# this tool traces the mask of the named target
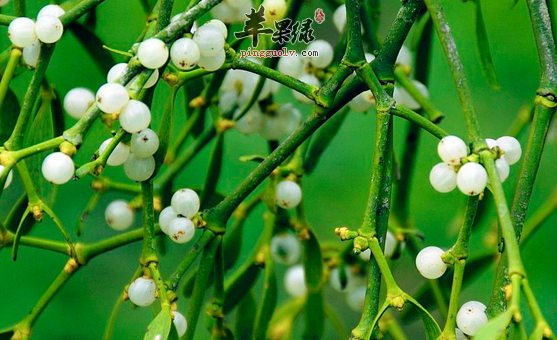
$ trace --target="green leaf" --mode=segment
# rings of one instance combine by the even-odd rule
[[[61,136],[65,130],[65,122],[63,108],[60,97],[59,93],[56,89],[52,89],[53,96],[52,103],[52,112],[54,124],[54,136]]]
[[[304,242],[303,262],[305,273],[305,277],[307,286],[309,292],[317,292],[321,289],[323,278],[323,271],[322,256],[320,247],[315,234],[312,230],[308,229],[307,228],[309,236],[308,240]]]
[[[177,330],[173,322],[172,321],[172,326],[170,330],[169,337],[168,335],[168,340],[179,340],[179,338]]]
[[[305,309],[306,323],[303,335],[303,338],[309,340],[314,340],[321,339],[323,335],[324,331],[324,326],[325,316],[323,304],[323,295],[321,291],[317,292],[313,292],[308,293]]]
[[[30,215],[30,209],[31,208],[27,207],[21,219],[16,232],[12,247],[12,259],[15,261],[17,258],[18,250],[21,237],[24,233],[28,232],[29,230],[25,230],[26,228],[30,229],[31,227],[34,223],[34,219],[33,218],[33,223],[26,223],[27,219]]]
[[[498,82],[493,61],[491,54],[490,47],[486,30],[485,24],[482,13],[480,0],[475,0],[474,3],[476,7],[476,36],[480,62],[482,68],[482,72],[486,78],[488,84],[491,88],[495,90],[499,90],[500,86]]]
[[[306,303],[305,297],[300,297],[295,299],[289,300],[280,307],[276,309],[270,322],[267,333],[267,339],[273,340],[286,339],[291,339],[294,328],[295,322],[299,315],[301,314]]]
[[[544,337],[544,326],[538,327],[540,326],[536,327],[528,339],[529,340],[542,340]]]
[[[224,315],[232,310],[244,297],[250,290],[256,281],[260,271],[259,267],[255,263],[254,261],[249,261],[241,266],[225,283],[225,298],[223,308]]]
[[[310,174],[313,172],[317,165],[321,156],[332,141],[339,131],[348,113],[348,109],[345,109],[335,115],[319,129],[316,136],[313,138],[305,157],[304,164],[304,173]]]
[[[16,232],[20,222],[21,218],[25,212],[28,206],[28,200],[25,192],[15,203],[7,217],[6,216],[5,225],[6,229],[12,232]]]
[[[162,165],[166,156],[172,133],[173,114],[176,96],[178,89],[176,88],[172,88],[170,97],[168,98],[157,134],[159,137],[159,147],[157,151],[154,156],[156,163],[157,167],[155,171],[157,171]]]
[[[16,123],[20,110],[20,105],[18,100],[12,90],[8,88],[4,101],[0,107],[0,145],[3,145],[5,141],[9,138]]]
[[[474,339],[491,340],[497,340],[507,332],[507,328],[510,324],[513,316],[514,310],[510,309],[492,319],[476,333]]]
[[[265,274],[263,296],[262,301],[257,312],[254,327],[254,340],[262,340],[266,339],[267,330],[277,303],[277,281],[274,269],[274,265],[270,251],[265,251]]]
[[[265,157],[260,155],[244,155],[246,156],[242,156],[238,159],[242,162],[251,162],[251,161],[259,163],[263,162],[265,159]]]
[[[431,314],[413,298],[405,293],[404,297],[407,301],[415,306],[422,320],[422,323],[424,327],[426,338],[428,340],[435,340],[441,335],[441,331],[439,326]],[[484,338],[476,337],[478,339],[482,339]]]
[[[331,322],[331,324],[341,339],[349,338],[349,335],[346,330],[343,322],[341,317],[337,314],[336,310],[330,304],[326,302],[324,305],[324,310],[326,318]]]
[[[103,48],[104,43],[100,39],[93,31],[77,22],[73,22],[69,27],[69,29],[74,35],[93,60],[104,73],[107,73],[115,63],[115,61],[111,53]]]
[[[253,336],[253,329],[252,327],[255,321],[257,307],[253,292],[252,293],[251,288],[239,304],[236,316],[235,332],[234,333],[237,340],[251,340]]]
[[[526,340],[528,339],[525,328],[524,327],[524,323],[522,322],[518,323],[514,323],[512,338],[512,340]],[[543,331],[542,329],[542,333],[543,335]]]
[[[168,339],[172,325],[172,321],[170,311],[168,307],[162,309],[158,315],[153,320],[149,325],[146,333],[143,339],[146,340],[164,340]]]

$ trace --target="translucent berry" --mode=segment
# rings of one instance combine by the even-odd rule
[[[170,56],[172,61],[175,66],[182,70],[189,70],[193,68],[198,64],[200,57],[200,52],[198,46],[192,39],[186,38],[182,38],[174,42],[171,48],[170,52]]]
[[[147,89],[152,87],[157,84],[157,82],[159,79],[159,73],[158,69],[154,69],[149,77],[145,83],[143,87]],[[142,71],[145,72],[147,71]]]
[[[106,113],[116,113],[123,109],[129,101],[129,95],[126,88],[119,84],[113,83],[109,83],[101,86],[96,94],[96,102],[99,109]]]
[[[348,306],[354,311],[359,313],[363,310],[365,299],[366,292],[366,288],[365,285],[356,288],[348,292],[346,296],[346,301]]]
[[[290,209],[294,208],[299,205],[302,199],[302,191],[300,187],[296,182],[285,180],[277,184],[275,194],[275,201],[278,206],[284,209]]]
[[[11,1],[9,0],[0,0],[0,7],[2,7],[6,5]]]
[[[498,142],[494,139],[488,138],[485,139],[487,145],[489,149],[491,149],[495,147],[499,147],[499,146]]]
[[[468,149],[464,141],[458,137],[454,136],[447,136],[442,138],[438,145],[437,149],[439,157],[446,163],[453,165],[457,165],[460,164],[460,159],[468,155]]]
[[[412,110],[417,110],[421,108],[421,106],[410,94],[405,88],[395,87],[393,97],[396,102]],[[429,92],[426,86],[418,81],[412,80],[414,86],[425,98],[429,98]]]
[[[264,121],[264,117],[260,111],[259,106],[255,105],[249,109],[243,117],[235,122],[235,129],[241,133],[248,135],[261,130]],[[237,109],[233,116],[235,120],[241,112],[241,109]]]
[[[333,59],[334,54],[334,50],[330,43],[324,40],[316,40],[309,44],[306,50],[311,51],[317,51],[319,56],[309,57],[310,64],[317,68],[323,69],[329,66]]]
[[[107,82],[110,83],[116,83],[127,71],[127,63],[118,63],[111,67],[111,68],[107,74]]]
[[[224,50],[225,49],[222,49],[218,51],[216,55],[210,56],[205,56],[201,55],[198,63],[199,67],[200,67],[207,71],[212,72],[217,70],[221,68],[224,63],[226,59],[226,54]]]
[[[35,27],[35,32],[37,37],[41,42],[48,43],[54,43],[60,40],[63,34],[64,28],[62,23],[58,17],[54,16],[43,16],[38,18]]]
[[[156,38],[150,38],[140,43],[137,53],[137,56],[141,64],[145,67],[151,69],[157,69],[163,66],[167,61],[169,56],[169,52],[168,48],[165,43],[161,40]]]
[[[37,15],[37,19],[38,19],[44,16],[51,16],[58,17],[62,16],[65,12],[65,11],[62,7],[58,5],[51,4],[44,7],[39,11]]]
[[[135,133],[143,130],[147,128],[151,122],[151,113],[149,108],[147,105],[140,101],[132,99],[121,111],[119,116],[119,120],[120,124],[124,130],[130,133]]]
[[[468,338],[460,329],[456,328],[455,330],[456,336],[456,340],[469,340]]]
[[[460,191],[465,194],[469,196],[475,196],[481,193],[486,187],[488,178],[487,173],[484,167],[477,163],[471,162],[463,165],[459,170],[457,174],[457,185]]]
[[[318,78],[311,74],[305,74],[298,78],[301,82],[302,82],[319,87],[321,86],[321,83]],[[313,102],[312,100],[308,98],[304,95],[298,92],[293,90],[293,94],[296,100],[300,101],[298,102],[309,104]]]
[[[410,66],[412,66],[413,62],[413,56],[411,51],[407,47],[403,45],[400,50],[395,63]]]
[[[447,264],[443,261],[442,256],[444,252],[442,249],[434,246],[430,246],[421,250],[418,254],[416,258],[416,266],[418,270],[422,276],[428,279],[436,279],[442,276],[445,272],[447,268]]]
[[[226,26],[221,20],[216,19],[212,19],[204,23],[204,25],[209,25],[217,27],[221,32],[224,38],[226,39],[228,36],[228,30]]]
[[[278,120],[279,126],[283,133],[288,135],[295,131],[299,127],[302,120],[302,116],[300,111],[290,103],[288,103],[281,106],[276,112],[276,116]]]
[[[159,139],[155,131],[148,128],[136,133],[131,136],[130,151],[134,154],[139,157],[146,157],[151,156],[155,154],[159,147]]]
[[[128,158],[130,154],[130,148],[125,143],[119,142],[110,155],[107,160],[107,165],[112,166],[118,166],[123,164]],[[99,148],[99,156],[102,156],[110,143],[114,138],[109,138],[102,143]]]
[[[373,94],[369,89],[359,94],[352,99],[348,104],[349,108],[353,111],[361,113],[364,113],[371,109],[375,104],[375,99]]]
[[[186,243],[192,239],[195,233],[195,227],[193,223],[189,218],[179,217],[172,220],[169,225],[168,231],[168,235],[174,242],[182,244]]]
[[[346,7],[344,4],[337,7],[333,14],[333,22],[335,27],[339,33],[343,32],[345,27],[347,18],[346,13]]]
[[[175,219],[179,217],[178,216],[174,211],[171,206],[168,206],[161,211],[159,215],[159,225],[161,229],[164,233],[168,235],[169,231],[170,222]]]
[[[225,44],[225,38],[220,28],[213,25],[203,25],[196,31],[193,37],[194,42],[198,45],[199,50],[200,54],[204,57],[211,57],[215,56],[220,53],[223,49]]]
[[[286,1],[284,0],[263,0],[262,5],[265,9],[265,17],[268,23],[272,23],[281,20],[284,16],[286,12],[287,8]]]
[[[155,300],[155,294],[156,288],[154,280],[141,277],[135,280],[128,288],[128,296],[131,302],[138,306],[148,306],[152,304]]]
[[[466,303],[459,309],[456,320],[458,327],[463,333],[469,336],[473,336],[489,321],[485,312],[486,307],[482,303],[475,301],[470,302]]]
[[[22,57],[25,63],[26,64],[31,68],[36,68],[38,61],[40,53],[40,43],[38,39],[37,38],[31,45],[24,47],[22,53]]]
[[[457,175],[452,165],[444,163],[437,163],[432,169],[429,176],[430,183],[435,190],[442,193],[447,193],[452,191],[456,187]]]
[[[302,265],[297,265],[291,267],[286,271],[284,279],[284,283],[286,291],[293,297],[299,297],[305,295],[307,292],[307,288],[305,280],[305,273],[304,269]]]
[[[90,90],[85,88],[74,88],[67,93],[64,99],[63,105],[66,112],[72,117],[76,119],[80,119],[87,112],[91,105],[95,104],[95,97],[94,93]]]
[[[28,18],[23,17],[19,17],[10,22],[8,29],[8,36],[11,42],[15,45],[19,47],[23,48],[30,45],[34,43],[37,38],[35,31],[35,22]]]
[[[187,329],[187,321],[185,317],[180,313],[176,311],[174,311],[173,313],[172,311],[173,319],[173,323],[175,327],[178,334],[178,337],[182,337],[185,333]]]
[[[304,66],[301,58],[297,57],[281,57],[278,63],[278,70],[282,73],[290,76],[296,78],[303,72]]]
[[[495,159],[495,163],[499,178],[501,182],[504,182],[508,177],[510,173],[510,167],[506,159],[507,158],[500,158],[496,160]]]
[[[237,9],[229,5],[228,1],[223,1],[216,6],[212,8],[210,12],[212,17],[222,21],[223,22],[229,24],[238,21],[238,14]]]
[[[138,157],[131,153],[130,155],[124,164],[124,171],[128,178],[134,181],[144,181],[148,179],[153,175],[155,168],[155,159],[151,156],[144,158]]]
[[[200,202],[199,197],[196,192],[190,189],[184,188],[175,192],[171,200],[171,205],[173,209],[177,214],[181,215],[190,219],[194,217],[199,211],[200,207]]]
[[[331,270],[329,277],[329,283],[333,289],[339,292],[349,292],[359,287],[365,283],[364,279],[361,277],[352,273],[347,267],[341,267],[345,269],[344,270],[344,279],[345,280],[341,281],[340,272],[340,267],[336,267]]]
[[[75,168],[72,158],[65,154],[61,152],[55,152],[48,155],[44,160],[42,164],[42,173],[44,178],[48,181],[55,184],[60,185],[66,183],[73,178],[74,174]]]
[[[497,139],[497,141],[501,149],[505,152],[504,156],[508,163],[512,165],[518,162],[521,158],[522,150],[520,143],[516,138],[509,136],[504,136]]]
[[[264,115],[263,123],[261,128],[259,132],[262,137],[267,140],[278,140],[285,134],[281,127],[280,121],[277,116]]]
[[[240,8],[246,4],[249,3],[249,0],[227,0],[226,3],[232,7],[236,8]]]
[[[13,179],[13,170],[10,170],[10,171],[7,176],[4,185],[4,189],[8,188],[10,185]],[[0,165],[0,177],[5,169],[5,168],[3,165]]]
[[[300,259],[301,253],[301,247],[297,237],[288,233],[276,234],[272,239],[270,245],[271,251],[274,261],[283,264],[288,265],[292,265],[296,263]]]
[[[220,93],[220,97],[218,103],[218,107],[221,113],[225,114],[230,112],[236,107],[238,98],[238,95],[236,91],[232,90],[233,91],[223,91]]]
[[[129,228],[133,225],[135,214],[133,210],[125,200],[117,200],[110,203],[107,207],[105,211],[105,219],[108,225],[113,229],[119,231],[125,230]]]
[[[384,253],[386,257],[390,258],[394,255],[396,250],[397,244],[398,243],[394,235],[389,231],[387,231],[386,235]]]

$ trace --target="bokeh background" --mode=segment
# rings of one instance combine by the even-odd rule
[[[510,1],[487,1],[482,4],[492,51],[501,90],[495,92],[486,83],[478,62],[474,28],[474,3],[443,1],[471,83],[474,100],[485,137],[496,138],[505,134],[522,106],[531,102],[539,81],[537,57],[525,1],[519,1],[513,8]],[[320,240],[339,242],[332,231],[335,226],[345,225],[356,227],[361,222],[367,196],[374,139],[374,113],[364,114],[351,113],[312,175],[304,179],[304,193],[309,221],[317,231]],[[138,242],[97,257],[76,274],[54,299],[37,322],[33,335],[34,339],[100,339],[113,304],[137,266],[141,246]],[[16,263],[11,260],[9,249],[0,250],[0,328],[16,323],[26,315],[63,267],[67,257],[50,252],[21,247]],[[438,162],[435,139],[423,132],[411,192],[411,212],[417,227],[425,234],[425,244],[449,248],[456,238],[450,226],[455,214],[465,205],[465,197],[456,190],[451,195],[434,192],[428,181],[429,169]],[[551,217],[523,251],[523,258],[534,290],[550,324],[557,328],[557,315],[555,285],[557,274],[556,250],[554,243],[556,217]],[[66,34],[58,44],[46,77],[63,96],[74,87],[87,87],[94,91],[105,82],[105,76],[72,34]],[[110,47],[127,51],[142,30],[146,16],[139,1],[109,0],[98,7],[97,36]],[[464,121],[450,73],[435,36],[429,89],[432,101],[447,115],[441,126],[451,133],[465,137]],[[266,142],[258,136],[248,137],[232,132],[226,135],[225,164],[218,188],[220,192],[229,193],[256,165],[238,161],[241,155],[267,153]],[[90,178],[60,186],[54,208],[66,226],[73,232],[77,217],[91,195]],[[545,150],[531,204],[530,213],[551,196],[552,189],[557,183],[555,174],[556,154],[555,141],[551,138]],[[120,311],[113,339],[139,339],[153,316],[150,308],[132,309],[127,302]],[[104,222],[104,207],[115,198],[132,199],[124,195],[108,193],[103,196],[98,206],[88,220],[81,241],[88,242],[116,235]],[[204,181],[209,146],[186,167],[176,182],[178,187],[200,187]],[[312,16],[317,7],[324,9],[327,18],[322,25],[314,25],[316,38],[336,43],[339,34],[332,26],[332,6],[315,0],[306,3],[302,17]],[[393,263],[397,282],[411,293],[423,280],[416,271],[411,258],[406,254]],[[488,303],[495,269],[493,265],[463,291],[463,300],[477,300]],[[78,165],[88,161],[100,143],[110,135],[110,129],[96,121],[75,159]],[[471,245],[473,255],[495,248],[487,241],[494,216],[492,209],[473,235]],[[340,314],[347,331],[356,325],[360,315],[348,308],[342,295],[327,288],[327,298]],[[262,211],[260,207],[247,222],[241,260],[245,260],[262,229]],[[168,244],[168,251],[161,261],[162,273],[168,274],[191,245]],[[0,218],[5,218],[12,205],[22,192],[22,187],[16,174],[14,183],[0,198]],[[153,102],[154,128],[158,127],[161,112],[168,95],[168,86],[162,82],[157,88]],[[385,34],[396,13],[398,3],[386,0],[382,5],[381,36]],[[53,224],[46,219],[32,230],[32,235],[59,240],[59,235]],[[28,71],[14,80],[11,87],[20,99],[24,97],[31,75]],[[395,147],[399,156],[404,145],[405,121],[395,118]],[[516,183],[519,166],[515,164],[504,186],[509,199]],[[33,17],[48,0],[27,1],[28,16]],[[421,338],[421,327],[415,322],[405,325],[411,339]],[[184,99],[179,95],[175,114],[178,128],[182,123]],[[117,180],[128,181],[120,168],[106,170],[105,174]],[[9,47],[6,26],[0,28],[0,51]],[[280,101],[289,102],[293,100],[289,90],[284,89],[278,97]],[[339,339],[331,326],[327,324],[325,339]],[[206,339],[208,334],[200,322],[196,339]],[[175,13],[185,9],[185,0],[176,0]],[[180,298],[179,309],[185,313],[189,301]],[[2,12],[12,14],[12,5],[7,5]],[[278,276],[282,283],[284,267],[280,267]],[[525,146],[526,137],[524,133],[518,137]],[[286,296],[281,284],[280,291],[282,302]],[[66,127],[76,122],[66,117]],[[300,104],[299,108],[307,113],[310,109]]]

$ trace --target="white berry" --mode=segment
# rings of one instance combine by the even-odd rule
[[[127,63],[118,63],[111,67],[111,68],[107,74],[107,82],[110,83],[116,83],[127,71]]]
[[[268,23],[272,23],[278,21],[282,19],[286,13],[287,9],[286,0],[263,0],[262,5],[265,9],[265,17]]]
[[[107,207],[105,211],[105,219],[108,225],[113,229],[119,231],[124,230],[129,228],[133,225],[135,214],[133,210],[129,206],[128,202],[121,200],[117,200],[110,203]]]
[[[234,90],[230,91],[223,91],[220,93],[220,97],[218,103],[218,107],[221,113],[228,113],[234,109],[237,104],[238,96],[237,92]]]
[[[356,312],[360,312],[363,310],[365,299],[366,291],[366,287],[364,286],[360,286],[348,292],[346,296],[346,300],[347,304],[352,310]]]
[[[286,180],[281,182],[276,186],[275,197],[275,201],[278,206],[284,209],[290,209],[294,208],[299,205],[302,199],[302,191],[299,185],[292,181]]]
[[[58,17],[62,16],[65,12],[65,11],[62,7],[58,5],[51,4],[44,7],[39,11],[37,15],[37,19],[38,19],[44,16],[51,16]]]
[[[318,78],[311,74],[305,74],[298,78],[301,82],[302,82],[319,87],[321,86],[321,83]],[[312,103],[312,100],[308,98],[304,95],[303,94],[293,90],[292,89],[295,99],[302,103],[304,103],[308,104]]]
[[[393,257],[395,253],[397,246],[398,243],[394,235],[389,231],[387,231],[386,235],[384,251],[385,256],[389,258]]]
[[[405,88],[395,87],[394,91],[393,96],[396,102],[412,110],[417,110],[421,108],[421,106],[410,94]],[[429,98],[429,92],[426,86],[418,81],[412,80],[414,86],[425,98]]]
[[[292,265],[296,263],[300,258],[301,254],[301,247],[297,237],[291,234],[286,233],[274,235],[271,241],[270,246],[272,255],[274,260],[279,263],[287,265]]]
[[[145,67],[151,69],[157,69],[161,67],[165,64],[168,59],[169,55],[169,51],[167,46],[162,40],[155,38],[150,38],[140,43],[137,53],[137,56],[141,64]]]
[[[410,66],[413,64],[413,59],[412,52],[407,47],[403,45],[400,50],[395,63]]]
[[[147,128],[151,121],[151,113],[149,107],[141,101],[135,100],[132,99],[121,111],[119,116],[119,120],[120,124],[124,130],[130,133],[135,133],[143,130]]]
[[[182,70],[189,70],[193,68],[198,64],[200,57],[200,52],[198,46],[192,39],[186,38],[182,38],[174,42],[171,48],[170,52],[170,56],[172,61],[175,66]]]
[[[262,137],[267,140],[277,140],[281,138],[284,134],[284,132],[281,128],[281,123],[277,116],[265,115],[261,129],[259,132]]]
[[[11,1],[9,0],[0,0],[0,7],[2,7],[6,5]]]
[[[508,162],[505,157],[495,160],[495,164],[498,174],[500,181],[503,182],[507,179],[510,173],[510,167]]]
[[[157,82],[159,79],[159,71],[158,69],[154,69],[149,77],[143,86],[143,88],[147,89],[152,87],[157,84]],[[145,69],[143,72],[147,72]]]
[[[343,32],[345,27],[347,18],[346,13],[346,7],[344,4],[337,7],[333,14],[333,22],[335,27],[339,33]]]
[[[226,0],[226,3],[232,7],[236,8],[240,8],[246,4],[249,3],[249,0]]]
[[[35,27],[35,31],[37,38],[41,41],[45,43],[54,43],[60,40],[63,34],[64,28],[62,23],[58,17],[52,16],[43,16],[38,18]]]
[[[4,185],[4,189],[8,188],[10,185],[13,179],[13,170],[10,170],[10,171],[6,177],[5,183]],[[0,177],[5,169],[5,168],[3,165],[0,165]]]
[[[353,98],[348,104],[349,108],[353,111],[361,113],[365,113],[375,105],[375,99],[373,93],[369,90],[362,92]]]
[[[340,277],[340,267],[332,269],[329,276],[329,283],[333,289],[339,292],[349,292],[360,286],[365,283],[362,277],[353,274],[347,267],[344,267],[343,266],[346,278],[346,281],[343,286]]]
[[[118,166],[123,164],[128,158],[130,154],[130,149],[125,143],[119,142],[110,155],[107,160],[106,164],[110,166]],[[102,156],[109,145],[113,138],[109,138],[102,143],[99,148],[99,156]]]
[[[487,173],[484,167],[477,163],[471,162],[463,165],[459,170],[457,174],[457,185],[460,191],[465,194],[469,196],[475,196],[481,193],[486,187],[488,178]]]
[[[210,56],[205,56],[201,55],[198,63],[199,67],[200,67],[207,71],[212,72],[217,70],[221,68],[224,63],[226,59],[226,54],[224,49],[222,49],[218,51],[216,55]]]
[[[168,206],[161,211],[159,215],[159,225],[161,229],[164,233],[168,235],[169,229],[170,224],[172,220],[176,219],[178,217],[176,213],[174,211],[171,206]]]
[[[330,43],[324,40],[316,40],[309,44],[306,50],[311,51],[317,51],[319,56],[310,57],[309,60],[310,64],[317,68],[321,68],[322,69],[328,67],[331,63],[333,59],[334,54],[334,50]]]
[[[457,165],[460,164],[460,159],[468,155],[468,149],[464,141],[458,137],[454,136],[447,136],[442,138],[438,145],[437,149],[439,157],[446,163],[453,165]]]
[[[460,329],[456,328],[455,331],[456,336],[456,340],[468,340],[468,338]]]
[[[182,217],[177,218],[172,220],[169,225],[168,231],[168,235],[174,242],[182,244],[186,243],[192,239],[195,233],[195,227],[193,223],[190,219]]]
[[[281,106],[276,112],[276,116],[278,119],[279,126],[283,133],[288,135],[295,131],[299,127],[302,120],[302,116],[300,111],[290,103],[288,103]]]
[[[153,175],[155,168],[155,159],[151,156],[145,158],[141,158],[134,155],[135,154],[130,154],[130,155],[124,164],[124,171],[128,178],[134,181],[144,181],[148,179]]]
[[[131,138],[130,145],[130,151],[134,154],[139,157],[146,157],[151,156],[155,154],[159,147],[159,139],[155,131],[148,128],[133,134]]]
[[[509,136],[504,136],[497,139],[497,141],[501,149],[505,152],[504,156],[508,163],[512,165],[518,162],[521,158],[522,150],[520,143],[516,138]]]
[[[442,255],[445,253],[442,249],[434,246],[430,246],[421,250],[418,254],[416,258],[416,266],[421,275],[428,279],[436,279],[442,276],[445,272],[447,268],[447,264],[443,262]]]
[[[203,24],[217,27],[221,32],[224,38],[226,39],[228,36],[228,30],[226,26],[221,20],[216,19],[212,19],[208,21]]]
[[[264,122],[264,117],[260,111],[258,105],[254,105],[253,107],[249,109],[243,117],[235,122],[235,129],[241,133],[248,135],[261,130]],[[235,120],[238,117],[242,110],[237,108],[233,116]]]
[[[76,119],[80,119],[87,112],[91,105],[95,104],[95,97],[94,93],[90,90],[85,88],[74,88],[67,93],[64,99],[63,105],[66,112],[72,117]]]
[[[284,56],[286,57],[281,57],[278,63],[278,70],[282,73],[290,76],[296,78],[303,72],[304,66],[301,58],[297,57],[288,57]]]
[[[40,47],[40,43],[38,39],[31,44],[31,45],[24,47],[22,53],[22,57],[24,61],[29,67],[34,68],[37,66],[41,48]]]
[[[489,321],[485,312],[485,305],[479,302],[475,301],[470,302],[466,303],[458,310],[456,321],[459,329],[465,334],[469,336],[473,336]]]
[[[155,294],[156,288],[154,280],[141,277],[135,280],[128,288],[128,296],[131,302],[138,306],[148,306],[152,304],[155,300]]]
[[[203,25],[196,31],[193,37],[194,42],[198,45],[199,51],[202,56],[206,57],[210,57],[215,56],[220,53],[223,49],[225,44],[225,39],[223,34],[220,28],[213,25]]]
[[[98,90],[96,94],[96,102],[99,109],[106,113],[116,113],[123,109],[129,101],[129,95],[127,89],[122,85],[114,83],[108,83],[101,86]]]
[[[185,333],[187,329],[187,321],[185,317],[180,313],[176,311],[174,311],[173,313],[172,311],[173,319],[173,323],[177,331],[179,337],[182,337]]]
[[[452,165],[444,163],[437,163],[432,169],[429,176],[430,183],[435,190],[442,193],[447,193],[452,191],[456,186],[457,175]]]
[[[192,190],[187,188],[183,188],[175,192],[171,200],[171,205],[174,211],[178,214],[186,217],[190,219],[194,217],[198,212],[200,208],[200,201],[199,197],[196,192]]]
[[[305,295],[307,292],[307,287],[305,281],[305,273],[304,269],[302,265],[297,265],[291,267],[286,271],[284,279],[284,283],[286,291],[293,297],[299,297]]]
[[[495,139],[487,138],[486,137],[485,141],[489,149],[493,149],[495,147],[499,147],[499,146],[498,142]]]
[[[11,42],[15,45],[19,47],[23,48],[32,44],[37,38],[35,31],[35,22],[28,18],[23,17],[19,17],[10,22],[8,29],[8,36]]]
[[[65,154],[61,152],[56,152],[47,156],[44,160],[42,164],[42,173],[44,178],[48,181],[55,184],[60,185],[66,183],[73,178],[74,174],[75,168],[72,158]]]

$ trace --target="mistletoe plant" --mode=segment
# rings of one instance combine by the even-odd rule
[[[68,280],[96,257],[134,242],[143,242],[137,268],[119,296],[107,324],[104,339],[111,339],[119,308],[126,302],[142,307],[154,305],[155,315],[143,339],[194,339],[202,310],[208,315],[204,322],[212,339],[291,339],[295,321],[305,315],[303,339],[322,339],[327,319],[343,337],[358,340],[382,338],[387,333],[394,339],[417,339],[416,335],[406,335],[400,322],[408,320],[407,306],[421,317],[426,339],[500,339],[512,335],[517,339],[555,339],[532,291],[519,249],[556,207],[548,202],[528,221],[526,215],[550,122],[557,104],[557,56],[547,4],[542,0],[527,0],[539,58],[541,80],[530,114],[519,114],[511,135],[489,140],[482,135],[465,70],[454,37],[439,0],[404,0],[385,38],[378,37],[378,23],[381,16],[379,1],[346,0],[334,13],[333,20],[342,37],[336,49],[323,39],[312,42],[307,48],[315,56],[260,59],[244,58],[243,38],[251,35],[255,47],[251,52],[283,50],[290,38],[261,35],[274,29],[262,24],[265,18],[283,31],[284,18],[295,20],[304,5],[303,1],[192,0],[184,10],[175,7],[173,0],[141,1],[149,14],[143,31],[127,52],[104,47],[93,32],[96,7],[105,0],[72,0],[44,7],[34,20],[26,17],[25,0],[12,0],[14,15],[0,14],[0,26],[5,24],[12,46],[1,54],[4,67],[0,84],[0,140],[0,193],[8,189],[16,171],[25,191],[18,201],[1,205],[7,216],[0,224],[0,248],[9,248],[15,261],[21,245],[64,254],[69,260],[26,317],[0,331],[0,339],[29,339],[37,319]],[[304,211],[302,178],[313,171],[348,113],[345,107],[362,113],[374,108],[376,131],[368,199],[361,226],[331,228],[341,239],[333,245],[321,244]],[[442,162],[432,166],[429,180],[439,193],[458,189],[468,197],[457,238],[451,248],[424,247],[408,211],[408,195],[421,129],[440,139],[437,151]],[[61,103],[54,86],[44,78],[56,46],[67,30],[75,33],[107,72],[107,82],[94,93],[84,88],[71,89]],[[444,115],[430,102],[426,85],[432,34],[436,30],[462,104],[468,135],[465,141],[437,126]],[[270,143],[268,156],[247,156],[242,159],[259,165],[229,193],[217,192],[224,157],[224,136],[233,129],[245,134],[258,133]],[[91,198],[82,213],[76,213],[76,236],[68,231],[53,209],[52,188],[72,180],[91,181]],[[487,197],[494,197],[501,246],[482,258],[469,258],[469,240],[475,222]],[[107,191],[136,195],[133,201],[115,200],[105,208],[106,223],[121,234],[91,243],[78,241],[90,213]],[[487,306],[477,301],[461,302],[461,291],[486,261],[492,261],[497,250],[501,252],[491,301]],[[417,270],[429,281],[413,297],[398,285],[389,262],[405,251],[415,258]],[[112,137],[103,141],[90,162],[76,166],[73,158],[96,120],[114,128]],[[236,266],[241,249],[244,224],[259,204],[264,204],[264,228],[247,261]],[[361,319],[348,335],[324,292],[325,283],[346,294],[348,305],[361,312]],[[176,177],[212,141],[205,183],[201,188],[187,188]],[[476,27],[481,60],[489,85],[497,86],[479,0],[476,4]],[[165,240],[191,244],[169,277],[162,276],[159,268],[168,265],[160,255]],[[27,235],[45,218],[52,220],[63,236],[61,241]],[[174,105],[179,89],[183,89],[189,101],[187,121],[183,127],[175,123]],[[509,176],[510,166],[522,160],[512,202],[508,203],[501,183]],[[151,107],[155,86],[171,88],[163,112],[152,117]],[[25,71],[33,74],[21,105],[9,85]],[[278,302],[276,263],[289,265],[283,284],[291,299]],[[406,140],[394,141],[393,115],[411,122]],[[105,167],[122,166],[131,183],[118,182],[102,174]],[[282,104],[275,93],[283,87],[291,89],[300,104]],[[413,27],[418,63],[403,44]],[[525,152],[515,136],[532,120]],[[393,151],[396,143],[405,143],[401,170]],[[128,62],[114,65],[103,56],[112,53],[123,55]],[[259,300],[254,298],[252,289],[261,274],[264,283]],[[302,40],[312,37],[305,19],[296,38]],[[133,225],[136,210],[142,211],[141,229],[125,231]],[[65,129],[61,107],[78,122]],[[534,330],[525,328],[523,314],[532,313]],[[304,121],[298,108],[311,104],[311,113]],[[442,326],[431,314],[435,309],[441,314]],[[152,118],[161,123],[157,131],[150,128]],[[452,284],[437,279],[452,274]],[[321,9],[315,20],[324,20]],[[400,318],[391,309],[403,311]],[[0,7],[11,1],[0,0]]]

